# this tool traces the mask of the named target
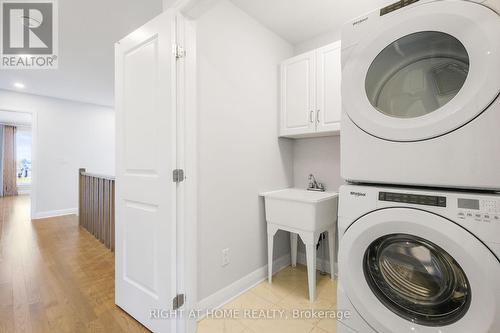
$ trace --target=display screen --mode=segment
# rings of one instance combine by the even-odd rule
[[[380,16],[382,16],[394,11],[402,8],[419,1],[420,0],[402,0],[394,3],[385,7],[380,10]]]
[[[421,195],[401,193],[383,192],[379,192],[379,201],[385,201],[403,203],[432,206],[442,207],[446,207],[446,197],[436,196]]]
[[[473,199],[465,199],[459,198],[458,201],[458,208],[465,209],[479,210],[480,209],[479,204],[479,200]]]

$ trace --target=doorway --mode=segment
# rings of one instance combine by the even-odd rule
[[[15,137],[16,165],[16,183],[18,195],[30,195],[31,191],[32,173],[32,135],[31,126],[16,126]]]
[[[14,110],[0,110],[0,197],[16,196],[23,195],[30,197],[31,207],[31,216],[34,209],[34,192],[33,190],[35,182],[34,172],[35,142],[35,118],[33,113]]]

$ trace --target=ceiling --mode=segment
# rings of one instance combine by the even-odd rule
[[[383,6],[389,3],[395,2],[395,0],[230,0],[236,5],[287,41],[295,45],[309,40],[317,36],[333,30],[339,30],[345,22],[362,15],[372,10]]]
[[[26,85],[23,92],[109,106],[113,105],[114,57],[114,43],[158,14],[162,12],[162,0],[66,0],[58,1],[59,9],[59,68],[55,70],[0,70],[0,89],[21,91],[13,87],[14,82],[20,82]]]
[[[114,43],[158,14],[162,12],[162,0],[65,0],[59,2],[59,68],[55,70],[0,70],[0,89],[13,90],[34,94],[109,106],[113,106],[114,86]],[[343,23],[373,9],[394,1],[387,0],[230,0],[248,14],[292,44],[296,45],[328,32],[340,29]],[[24,83],[25,88],[21,90],[13,87],[16,82]]]

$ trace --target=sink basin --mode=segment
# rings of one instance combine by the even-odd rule
[[[337,219],[338,193],[334,192],[315,192],[302,189],[293,188],[263,193],[261,194],[265,199],[266,222],[274,224],[310,232],[324,229],[335,223]]]

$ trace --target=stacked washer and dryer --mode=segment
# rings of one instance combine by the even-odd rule
[[[350,311],[351,317],[338,322],[337,333],[401,333],[408,332],[459,333],[500,333],[500,194],[500,75],[500,0],[403,0],[356,19],[345,26],[342,35],[342,92],[343,114],[341,140],[341,175],[350,183],[340,189],[339,224],[339,275],[337,297],[337,309]]]

